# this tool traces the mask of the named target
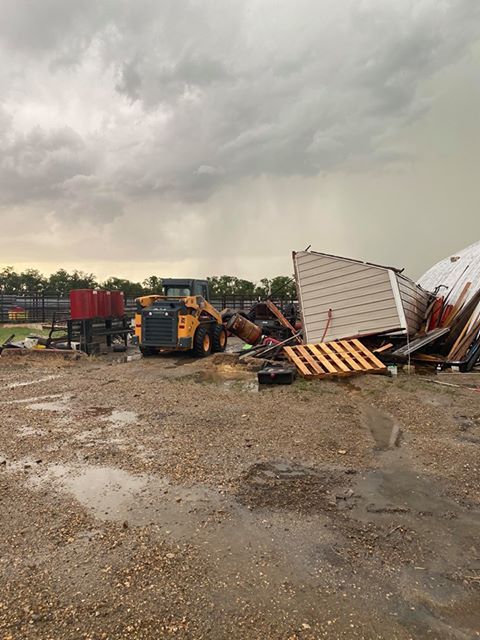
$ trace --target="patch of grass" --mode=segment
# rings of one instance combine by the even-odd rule
[[[31,327],[27,325],[28,326],[23,327],[13,326],[12,327],[8,326],[0,327],[0,344],[2,344],[13,334],[15,334],[14,340],[22,340],[27,337],[31,335],[47,337],[49,332],[46,330],[36,329]]]
[[[362,393],[367,396],[372,396],[379,395],[384,392],[374,389],[368,388],[362,390]]]
[[[301,377],[297,377],[297,378],[294,384],[296,389],[302,391],[311,391],[312,389],[312,382],[305,379]]]
[[[293,387],[298,391],[303,392],[308,391],[316,393],[334,394],[338,391],[329,384],[330,381],[318,380],[319,379],[308,380],[302,377],[297,377]]]

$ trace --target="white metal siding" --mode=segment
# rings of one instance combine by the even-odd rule
[[[399,289],[408,329],[410,335],[418,331],[425,317],[425,314],[429,299],[429,294],[423,291],[412,281],[400,274],[396,274]]]
[[[342,258],[307,252],[294,253],[294,260],[299,298],[302,309],[306,341],[313,342],[343,338],[351,336],[398,330],[403,328],[399,316],[390,281],[389,269],[361,263]],[[327,332],[324,337],[325,328],[328,324],[328,309],[332,309],[332,318]]]

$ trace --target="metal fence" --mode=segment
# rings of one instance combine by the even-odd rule
[[[69,296],[58,294],[10,294],[0,293],[0,323],[46,323],[52,321],[54,314],[58,320],[66,320],[70,314],[70,305]]]
[[[58,322],[66,321],[70,315],[70,303],[68,294],[44,293],[7,294],[0,292],[0,323],[50,323],[55,315]],[[225,296],[210,299],[211,304],[219,311],[226,308],[248,311],[259,299],[241,296]],[[125,296],[125,302],[126,314],[133,317],[135,310],[135,296]],[[274,299],[275,304],[281,308],[295,301],[289,299]]]

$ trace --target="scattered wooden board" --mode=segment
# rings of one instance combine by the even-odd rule
[[[471,282],[467,282],[464,287],[457,301],[451,308],[450,313],[444,315],[441,322],[442,326],[449,326],[452,322],[455,317],[461,310],[466,297],[471,286]]]
[[[392,344],[394,343],[387,343],[387,344],[373,350],[373,352],[374,354],[379,353],[390,350],[394,345]]]
[[[420,354],[414,353],[411,358],[414,361],[418,361],[432,363],[445,363],[445,356],[432,354],[434,355],[418,353]]]
[[[322,378],[332,376],[347,376],[362,373],[385,373],[387,369],[385,365],[357,339],[342,340],[316,344],[309,344],[283,348],[287,357],[296,367],[301,376],[307,378]]]
[[[393,355],[400,356],[407,356],[434,342],[441,337],[450,331],[450,327],[442,327],[431,330],[424,335],[409,342],[400,348],[393,352]]]
[[[296,335],[296,330],[286,318],[280,310],[272,301],[267,299],[266,302],[266,306],[277,319],[282,326],[290,330],[292,334],[292,336],[296,336],[295,338],[296,342],[301,343],[301,338]]]

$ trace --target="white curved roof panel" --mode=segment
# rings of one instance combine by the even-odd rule
[[[424,289],[433,292],[439,287],[438,295],[445,296],[451,292],[447,303],[452,304],[456,302],[467,282],[472,282],[464,302],[467,302],[480,288],[480,241],[477,242],[458,252],[442,260],[433,266],[418,280],[418,284]]]

